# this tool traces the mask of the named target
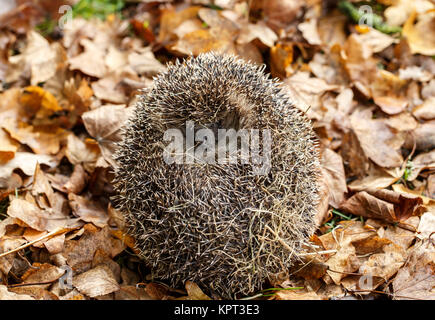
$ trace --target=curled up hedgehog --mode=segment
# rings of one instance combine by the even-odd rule
[[[261,289],[267,279],[287,271],[298,258],[304,245],[317,227],[314,220],[319,200],[319,178],[320,166],[315,136],[308,118],[294,106],[279,82],[269,78],[264,69],[232,56],[208,53],[185,61],[169,65],[167,70],[156,77],[152,88],[140,96],[133,115],[124,129],[124,137],[115,155],[118,165],[115,169],[115,206],[125,215],[130,234],[135,237],[138,251],[157,279],[168,279],[174,287],[191,280],[210,292],[227,299],[249,294]]]

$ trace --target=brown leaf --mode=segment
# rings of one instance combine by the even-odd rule
[[[145,288],[145,292],[154,300],[160,300],[167,299],[169,296],[169,290],[165,287],[159,284],[151,282],[147,284]]]
[[[98,147],[96,145],[84,142],[79,138],[73,134],[70,134],[67,139],[67,148],[65,154],[69,161],[74,165],[82,165],[87,171],[91,172],[93,171],[100,152]]]
[[[80,43],[85,48],[84,52],[74,57],[69,59],[70,70],[79,70],[88,75],[93,76],[98,78],[102,78],[106,74],[107,70],[105,63],[105,48],[100,46],[93,42],[88,39],[82,39]]]
[[[241,31],[238,36],[237,43],[241,44],[245,44],[250,42],[256,39],[260,40],[262,43],[268,47],[273,47],[278,38],[274,31],[267,27],[263,22],[259,22],[256,24],[249,24],[243,27]]]
[[[251,5],[253,10],[262,10],[266,21],[268,21],[268,25],[277,31],[282,28],[287,27],[301,12],[305,3],[301,0],[255,0]]]
[[[43,289],[47,289],[51,284],[57,280],[63,275],[64,275],[65,271],[53,265],[46,263],[41,264],[36,262],[32,266],[32,268],[29,268],[27,272],[21,277],[24,283],[42,283],[37,286]],[[42,284],[46,282],[48,284]]]
[[[85,126],[90,135],[96,139],[101,150],[103,156],[106,161],[115,167],[116,164],[112,156],[116,149],[116,143],[122,139],[121,133],[121,129],[131,114],[133,108],[126,108],[122,106],[104,106],[88,112],[84,113],[82,117]]]
[[[55,75],[58,65],[66,59],[65,51],[59,43],[55,42],[51,44],[42,36],[33,30],[28,33],[27,39],[28,39],[27,45],[24,49],[21,54],[10,57],[9,61],[13,67],[11,68],[7,78],[7,82],[14,82],[24,73],[30,71],[32,85],[36,85],[39,83],[46,81]]]
[[[58,127],[48,126],[35,126],[20,122],[16,122],[11,119],[3,124],[3,128],[9,133],[11,137],[23,144],[28,145],[36,154],[56,154],[60,149],[60,143],[64,140],[66,131]]]
[[[126,286],[121,286],[119,291],[115,292],[115,300],[152,300],[150,296],[148,295],[144,289],[138,288],[136,286],[128,285]]]
[[[4,130],[0,128],[0,165],[7,163],[9,161],[14,158],[16,152],[19,146],[19,144],[10,138],[9,134],[7,134]]]
[[[411,181],[415,180],[423,170],[435,170],[435,150],[433,150],[426,153],[421,153],[416,156],[412,161],[412,163],[413,167],[411,172],[408,177],[408,180]]]
[[[395,299],[414,299],[435,300],[435,295],[434,291],[435,283],[435,267],[434,263],[435,259],[435,253],[434,246],[428,241],[416,245],[412,251],[407,262],[404,267],[399,270],[392,284],[394,296]]]
[[[417,150],[423,150],[427,149],[430,150],[435,148],[435,121],[433,120],[421,124],[410,134],[407,137],[404,147],[408,149],[412,149],[415,143]]]
[[[402,165],[403,159],[399,151],[400,148],[405,140],[404,136],[392,131],[390,127],[381,119],[372,119],[370,110],[369,109],[354,112],[351,117],[351,122],[352,128],[358,138],[362,148],[367,156],[378,165],[382,167],[397,167]]]
[[[279,290],[275,295],[275,299],[278,300],[323,300],[321,297],[314,292],[301,291],[297,290]]]
[[[90,297],[96,297],[106,295],[115,292],[119,290],[119,286],[110,268],[105,265],[98,265],[98,266],[90,270],[73,277],[73,286],[75,287],[83,294]]]
[[[347,188],[343,163],[341,156],[336,153],[330,149],[326,148],[323,152],[322,157],[322,171],[327,185],[330,193],[329,204],[334,207],[338,208],[340,204],[344,199],[344,194],[347,192]]]
[[[0,300],[35,300],[32,296],[25,294],[19,294],[12,292],[8,291],[7,287],[4,285],[0,285]]]
[[[417,118],[423,120],[431,120],[435,119],[435,97],[429,97],[429,98],[425,100],[422,104],[418,106],[413,109],[412,114]]]
[[[65,190],[69,193],[79,194],[85,187],[88,181],[88,175],[84,169],[80,164],[74,165],[74,169],[72,174],[68,181],[64,186]]]
[[[186,281],[185,286],[187,292],[190,299],[191,300],[212,300],[211,298],[204,294],[204,293],[199,287],[196,283],[190,281]]]
[[[435,32],[433,26],[435,17],[431,11],[426,14],[419,15],[419,20],[415,25],[414,23],[417,16],[417,13],[414,11],[404,25],[403,28],[402,34],[406,37],[410,47],[413,54],[418,53],[425,55],[431,56],[435,55]]]
[[[384,189],[380,190],[372,189],[368,189],[368,190],[357,193],[343,203],[340,208],[345,211],[349,212],[353,214],[370,218],[381,219],[391,223],[400,222],[405,220],[413,215],[419,215],[425,210],[421,206],[423,202],[421,198],[417,196],[400,194],[396,192]]]
[[[80,273],[88,270],[91,268],[95,253],[99,249],[103,250],[112,258],[121,252],[125,247],[120,240],[114,239],[111,235],[108,227],[106,227],[100,230],[91,224],[84,225],[84,233],[79,240],[65,240],[65,248],[62,254],[65,258],[68,264],[75,272]]]
[[[11,217],[19,219],[32,228],[39,231],[53,231],[60,227],[66,227],[70,226],[73,221],[60,212],[50,212],[46,210],[42,210],[32,203],[22,199],[14,198],[11,202],[8,208],[7,214]]]
[[[86,222],[90,222],[99,227],[103,227],[107,225],[109,217],[106,210],[96,201],[93,201],[81,196],[77,195],[73,193],[69,193],[68,196],[69,203],[75,216]]]

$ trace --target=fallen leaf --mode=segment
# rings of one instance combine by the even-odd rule
[[[322,42],[318,32],[318,30],[317,23],[318,25],[317,19],[312,18],[298,25],[298,29],[302,32],[304,38],[312,45],[318,45],[322,44]]]
[[[8,291],[7,287],[4,285],[0,285],[0,300],[35,300],[32,296],[25,294],[19,294],[12,292]]]
[[[204,293],[199,287],[197,284],[191,281],[186,281],[185,285],[186,289],[187,292],[190,299],[191,300],[212,300],[211,298],[204,294]]]
[[[105,62],[105,50],[93,42],[88,39],[84,39],[80,42],[85,48],[84,52],[74,57],[69,59],[70,70],[79,70],[88,75],[93,76],[98,78],[102,78],[107,72],[107,68]]]
[[[393,289],[394,299],[400,300],[402,299],[435,300],[435,295],[434,291],[435,283],[435,273],[434,269],[435,253],[434,247],[429,240],[415,245],[404,267],[397,271],[397,275],[392,283]]]
[[[384,189],[380,190],[372,189],[367,189],[369,190],[359,192],[341,204],[340,209],[353,214],[370,218],[381,219],[391,223],[400,222],[405,220],[413,215],[420,215],[425,211],[422,206],[423,200],[417,196],[406,194],[402,194],[392,191]]]
[[[98,147],[94,145],[83,142],[82,140],[73,134],[69,134],[67,138],[67,146],[65,154],[69,161],[74,165],[82,165],[88,172],[92,172],[94,170],[96,162],[99,156],[100,151]]]
[[[323,174],[330,193],[329,204],[334,207],[338,208],[340,204],[344,199],[344,195],[347,191],[347,188],[343,163],[341,156],[336,153],[330,149],[326,148],[322,154],[322,170]]]
[[[97,226],[102,228],[107,224],[109,217],[106,211],[98,202],[87,199],[84,197],[77,195],[73,193],[69,193],[68,196],[69,204],[75,216],[86,222],[90,222]]]
[[[398,167],[402,165],[403,159],[399,151],[400,148],[405,141],[405,136],[396,133],[381,119],[372,119],[372,112],[369,110],[358,110],[351,115],[351,122],[352,128],[358,139],[365,154],[378,165],[382,167]]]
[[[78,164],[74,166],[74,168],[73,172],[71,175],[68,181],[69,182],[66,182],[64,186],[65,190],[69,193],[78,194],[84,189],[87,184],[89,178],[88,175],[84,169],[80,164]]]
[[[90,135],[96,139],[101,150],[101,152],[105,160],[115,168],[116,164],[112,156],[116,149],[116,143],[122,140],[121,129],[130,116],[133,109],[131,108],[126,108],[121,105],[119,106],[104,106],[88,112],[84,113],[82,117],[85,126]]]
[[[61,45],[56,42],[50,44],[45,38],[32,29],[27,36],[28,41],[26,46],[23,50],[21,54],[10,57],[9,61],[13,67],[7,77],[7,82],[14,82],[27,71],[30,72],[31,78],[31,85],[35,85],[46,81],[55,75],[58,65],[66,59],[65,52]]]
[[[92,264],[95,253],[98,249],[105,251],[111,259],[124,250],[125,246],[121,241],[112,237],[108,227],[103,228],[101,230],[91,224],[88,224],[83,227],[85,231],[79,240],[65,240],[65,248],[61,254],[66,260],[68,265],[78,274],[88,270],[92,267]]]
[[[422,104],[418,106],[413,109],[412,114],[417,118],[421,120],[431,120],[435,119],[435,97],[429,97],[429,98],[425,100]]]
[[[4,130],[0,128],[0,165],[6,163],[12,159],[13,159],[18,148],[19,144],[10,138],[10,137]]]
[[[414,11],[409,17],[405,24],[404,23],[402,34],[406,37],[410,47],[413,54],[419,53],[420,54],[431,56],[435,55],[435,32],[433,26],[435,20],[435,15],[433,11],[426,14],[419,14],[419,20],[415,25],[414,23],[418,14]]]
[[[314,292],[308,292],[304,291],[300,292],[299,290],[280,290],[276,292],[275,297],[276,300],[323,300],[319,295]]]
[[[273,47],[275,43],[278,39],[278,37],[273,30],[268,27],[263,22],[259,22],[255,24],[248,24],[247,26],[243,27],[237,39],[237,43],[241,44],[245,44],[250,42],[256,39],[260,40],[262,43],[268,47]]]
[[[434,120],[428,121],[421,124],[410,134],[408,135],[404,145],[404,147],[408,149],[412,149],[415,143],[417,150],[423,150],[427,149],[430,150],[435,148],[435,122]]]
[[[120,288],[111,270],[105,265],[99,265],[92,269],[73,277],[73,286],[75,287],[83,294],[90,297],[96,297],[106,295],[118,291]]]
[[[67,217],[60,212],[50,212],[47,210],[42,210],[32,203],[21,199],[16,198],[11,201],[7,211],[8,216],[16,218],[22,221],[27,225],[36,230],[41,231],[53,231],[61,227],[68,227],[76,222]]]

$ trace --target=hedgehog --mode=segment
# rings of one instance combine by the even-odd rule
[[[129,234],[135,238],[137,251],[150,270],[153,279],[167,280],[173,287],[179,287],[188,280],[196,283],[213,296],[228,299],[232,299],[254,293],[275,277],[287,274],[290,267],[301,258],[301,254],[316,229],[315,217],[319,201],[319,175],[320,169],[318,142],[309,119],[296,107],[280,82],[265,72],[265,66],[258,66],[232,55],[225,55],[211,52],[170,64],[165,71],[155,77],[152,87],[140,93],[133,114],[123,129],[123,137],[114,156],[117,165],[114,169],[115,207],[125,216]],[[164,153],[168,144],[164,136],[170,130],[177,130],[186,136],[190,129],[198,133],[202,128],[216,134],[220,130],[231,132],[262,132],[258,139],[244,140],[265,147],[267,132],[270,139],[270,148],[258,148],[270,165],[260,173],[252,163],[254,159],[239,151],[237,161],[214,161],[217,157],[210,156],[208,161],[188,161],[189,148],[199,148],[198,141],[188,148],[185,139],[181,144],[184,148],[178,162],[165,160]],[[203,141],[208,147],[220,142],[213,136]],[[232,135],[239,150],[242,143],[240,137]]]

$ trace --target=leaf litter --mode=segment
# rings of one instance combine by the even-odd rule
[[[220,298],[208,294],[208,290],[186,279],[185,288],[172,288],[152,277],[152,273],[137,256],[133,238],[127,235],[123,216],[111,206],[113,155],[123,126],[131,111],[139,90],[152,86],[153,76],[165,69],[166,62],[212,50],[234,54],[258,64],[264,63],[273,76],[281,79],[298,107],[309,115],[321,143],[323,199],[317,220],[319,226],[301,262],[294,266],[289,277],[270,279],[263,290],[243,299],[364,299],[386,296],[392,299],[434,299],[435,165],[435,116],[434,7],[433,1],[379,1],[373,25],[355,23],[359,2],[341,1],[339,6],[323,1],[222,1],[222,6],[173,2],[164,5],[159,2],[136,3],[121,1],[55,1],[50,4],[23,0],[20,6],[5,7],[0,14],[0,215],[0,299],[180,299],[203,300]],[[62,19],[57,10],[61,3],[71,5],[74,19],[63,29],[59,27]],[[71,288],[61,287],[59,279],[70,269],[72,273]]]

